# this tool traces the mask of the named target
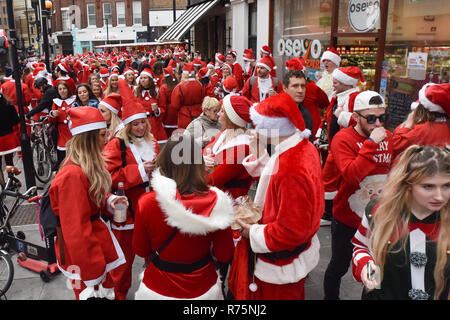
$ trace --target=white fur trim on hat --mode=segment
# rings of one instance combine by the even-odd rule
[[[340,70],[336,68],[333,72],[332,75],[333,78],[346,85],[356,86],[357,82],[358,84],[359,79],[356,79],[346,74]]]
[[[273,68],[271,68],[267,65],[263,63],[259,62],[255,65],[260,66],[265,68],[269,71],[273,70],[271,69]]]
[[[322,56],[320,61],[323,62],[323,60],[329,60],[333,62],[338,67],[340,66],[341,58],[337,55],[334,53],[330,51],[325,51]]]
[[[228,95],[224,97],[223,101],[223,105],[226,113],[228,117],[234,124],[239,126],[241,127],[245,127],[247,122],[239,116],[237,112],[234,109],[230,101],[231,95]]]
[[[263,135],[268,137],[283,136],[288,136],[292,134],[296,131],[295,125],[286,117],[270,117],[259,114],[255,109],[253,105],[250,109],[250,117],[252,121],[255,126],[255,130]]]
[[[419,100],[422,105],[429,111],[431,112],[446,113],[441,106],[434,103],[429,100],[426,96],[426,89],[427,87],[435,85],[434,83],[430,83],[425,85],[420,89],[419,94]]]
[[[115,114],[118,114],[119,111],[110,105],[111,104],[106,103],[103,99],[99,104],[99,105],[103,105],[104,106],[108,109]]]
[[[122,121],[124,125],[125,125],[137,119],[145,119],[147,118],[147,114],[145,113],[138,113],[129,117]]]
[[[102,121],[103,122],[99,122],[89,123],[84,125],[78,126],[74,128],[71,128],[72,123],[73,122],[69,121],[69,128],[72,135],[76,135],[84,132],[96,130],[105,128],[107,127],[106,122]]]
[[[143,71],[140,73],[140,77],[142,75],[146,75],[151,78],[153,78],[153,77],[149,72]]]

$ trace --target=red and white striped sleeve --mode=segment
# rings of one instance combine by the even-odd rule
[[[369,260],[374,260],[370,254],[368,246],[369,244],[370,229],[369,222],[366,216],[367,215],[363,215],[362,221],[359,227],[352,240],[353,247],[352,264],[352,272],[354,277],[356,281],[361,282],[361,274],[362,268],[366,265]]]

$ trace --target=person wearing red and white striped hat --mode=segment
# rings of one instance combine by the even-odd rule
[[[113,271],[111,275],[115,283],[115,293],[116,299],[125,300],[132,281],[132,267],[135,256],[132,246],[134,223],[134,214],[139,197],[143,194],[150,191],[149,179],[154,166],[154,161],[160,150],[159,146],[155,138],[151,132],[151,127],[147,117],[147,112],[140,102],[128,93],[123,97],[122,112],[122,122],[124,126],[107,144],[104,149],[104,154],[107,160],[106,168],[110,172],[112,180],[112,187],[117,188],[120,181],[124,183],[125,194],[129,200],[130,205],[128,209],[126,221],[122,223],[112,221],[111,228],[124,252],[127,262],[122,266]]]
[[[307,129],[297,105],[288,93],[280,93],[252,106],[250,110],[250,117],[255,128],[249,139],[250,155],[243,160],[243,165],[251,176],[260,178],[253,203],[262,210],[262,216],[258,223],[249,224],[237,218],[237,222],[241,225],[242,238],[235,250],[250,247],[257,256],[251,260],[256,262],[247,283],[234,283],[235,276],[249,270],[239,270],[239,261],[234,258],[230,269],[229,282],[230,288],[236,299],[276,300],[285,300],[289,299],[300,300],[305,299],[305,282],[307,275],[318,265],[320,244],[317,235],[324,207],[323,190],[320,161],[316,148],[308,139],[311,132]],[[270,157],[266,149],[267,143],[276,146]],[[240,255],[239,251],[235,251],[235,257]]]
[[[263,45],[260,50],[260,54],[261,58],[265,57],[269,57],[272,61],[271,63],[275,66],[271,69],[270,74],[272,77],[276,77],[277,75],[276,71],[277,67],[276,68],[275,62],[273,58],[271,48],[267,45]],[[254,70],[254,71],[253,75],[256,76],[257,74],[257,70]]]
[[[243,69],[241,65],[236,61],[237,57],[237,52],[233,50],[230,50],[226,55],[226,63],[228,63],[232,68],[232,73],[234,77],[235,77],[238,84],[238,88],[237,92],[241,91],[244,84],[243,79]]]
[[[246,97],[253,102],[260,102],[267,98],[283,91],[283,86],[281,82],[278,78],[275,78],[270,75],[271,70],[275,67],[274,62],[269,56],[265,56],[259,60],[256,65],[257,73],[257,77],[253,76],[248,79],[245,83],[241,94]]]
[[[440,84],[428,83],[423,86],[419,92],[417,101],[413,104],[412,109],[406,120],[395,129],[393,133],[394,157],[396,157],[404,150],[412,144],[425,145],[432,145],[444,148],[450,145],[450,130],[448,124],[448,120],[450,116],[450,83]]]
[[[336,51],[334,47],[330,47],[323,53],[321,58],[321,62],[324,66],[323,72],[320,78],[317,82],[317,84],[328,96],[331,101],[333,90],[333,83],[332,74],[334,70],[340,66],[341,59],[340,54]]]
[[[193,120],[201,114],[202,110],[201,106],[205,95],[202,85],[196,78],[194,68],[192,63],[185,63],[183,67],[183,74],[187,77],[186,80],[180,82],[174,89],[172,93],[171,100],[173,108],[178,111],[178,118],[177,123],[178,129],[185,129],[189,124]]]
[[[114,283],[111,277],[111,272],[125,263],[124,253],[108,226],[101,218],[100,213],[113,215],[116,203],[128,204],[126,197],[120,197],[110,194],[111,179],[102,155],[102,149],[106,140],[106,123],[97,108],[87,106],[74,108],[68,111],[70,131],[73,137],[68,145],[67,157],[51,184],[49,191],[51,205],[60,222],[60,229],[57,233],[55,245],[55,251],[59,269],[67,277],[71,284],[77,300],[85,300],[91,298],[99,298],[114,299]]]
[[[256,60],[252,50],[251,48],[249,49],[245,49],[243,58],[244,62],[243,71],[243,76],[244,84],[256,71]]]
[[[62,62],[60,63],[59,63],[55,69],[56,75],[57,75],[57,79],[53,81],[53,86],[56,87],[59,81],[64,81],[68,84],[70,88],[72,93],[76,93],[76,85],[74,80],[70,77],[69,76],[70,70],[67,64]]]
[[[167,140],[167,135],[163,125],[162,119],[164,118],[166,110],[158,105],[158,96],[154,80],[154,75],[151,69],[146,68],[141,71],[138,83],[135,92],[137,99],[144,107],[146,111],[148,119],[150,123],[151,127],[151,131],[157,140],[159,144],[164,144]]]
[[[120,94],[115,93],[111,93],[111,94],[105,97],[99,104],[98,108],[102,114],[107,124],[108,134],[108,141],[112,139],[118,131],[124,127],[121,118],[122,98]]]

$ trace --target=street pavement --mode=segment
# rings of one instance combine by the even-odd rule
[[[68,287],[66,279],[61,273],[55,274],[49,282],[42,281],[39,274],[24,268],[17,264],[17,255],[13,255],[14,268],[14,279],[12,284],[6,295],[7,300],[74,300],[74,294],[72,288]],[[323,300],[323,277],[329,261],[331,253],[331,241],[330,226],[323,226],[319,228],[318,236],[321,244],[320,253],[320,259],[319,263],[313,271],[309,274],[305,284],[306,300]],[[354,280],[351,273],[351,267],[348,272],[342,279],[340,295],[341,300],[360,300],[362,289],[362,285]],[[21,230],[25,233],[27,241],[43,246],[46,244],[41,240],[38,224],[29,224],[27,225],[20,225],[12,227],[16,231]],[[135,291],[139,288],[139,275],[143,270],[144,259],[136,256],[133,266],[133,281],[127,297],[128,300],[133,300]],[[15,161],[21,169],[21,161]],[[24,180],[22,172],[20,179]],[[22,187],[23,192],[26,187]]]

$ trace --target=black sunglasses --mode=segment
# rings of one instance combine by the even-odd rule
[[[380,123],[384,123],[386,120],[386,114],[381,114],[383,115],[377,116],[372,114],[365,116],[357,112],[357,114],[365,119],[366,119],[368,124],[372,124],[376,123],[376,120],[379,119]]]

